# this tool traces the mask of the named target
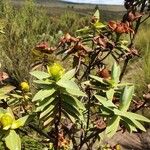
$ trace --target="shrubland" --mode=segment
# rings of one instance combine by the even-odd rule
[[[126,71],[130,71],[129,63],[134,63],[135,57],[141,64],[141,69],[144,73],[150,64],[144,60],[149,58],[149,51],[144,49],[141,51],[142,57],[140,57],[140,53],[136,47],[136,40],[138,40],[138,31],[142,23],[149,19],[149,10],[150,6],[149,1],[125,0],[125,4],[126,12],[121,21],[112,20],[108,22],[103,22],[100,17],[99,9],[88,19],[79,20],[78,16],[67,13],[61,16],[59,21],[51,20],[44,10],[37,9],[32,1],[27,1],[26,5],[20,8],[16,8],[10,5],[9,1],[1,1],[1,31],[0,41],[1,51],[1,67],[7,72],[1,72],[0,102],[0,138],[3,145],[4,149],[17,150],[32,148],[35,144],[39,148],[55,150],[61,149],[64,150],[75,149],[73,150],[87,149],[91,150],[96,146],[97,149],[121,149],[120,145],[110,146],[101,144],[101,140],[104,135],[108,138],[110,138],[119,131],[133,132],[146,131],[145,127],[150,121],[148,118],[136,113],[142,105],[143,108],[149,102],[144,100],[144,105],[136,101],[135,88],[134,84],[124,79]],[[143,74],[145,83],[148,83],[147,75]],[[38,140],[42,142],[41,146],[36,144]],[[107,62],[109,56],[112,62]],[[26,138],[32,136],[35,140]],[[17,83],[10,82],[12,80]],[[27,142],[22,142],[22,139]]]

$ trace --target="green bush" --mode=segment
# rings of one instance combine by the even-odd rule
[[[49,34],[50,30],[50,26],[47,24],[50,24],[49,19],[43,11],[36,8],[34,3],[30,2],[26,2],[25,5],[18,9],[16,9],[9,3],[4,2],[1,4],[3,8],[2,10],[3,16],[0,18],[4,20],[4,25],[3,29],[4,33],[1,37],[1,59],[3,67],[6,68],[9,73],[19,81],[26,80],[24,79],[29,80],[29,76],[30,66],[32,64],[33,60],[32,51],[38,41],[43,40],[41,37],[43,33],[50,35]]]
[[[135,42],[135,44],[139,52],[140,56],[140,58],[138,58],[134,59],[134,61],[130,63],[130,66],[128,70],[129,70],[125,76],[125,80],[132,81],[134,84],[135,82],[135,89],[136,95],[138,99],[142,99],[143,98],[142,96],[147,90],[147,85],[150,84],[150,32],[149,27],[150,23],[149,20],[143,24],[140,29],[137,35]]]
[[[53,18],[48,16],[48,12],[45,8],[37,9],[36,4],[31,1],[26,1],[24,5],[18,8],[12,6],[10,2],[1,0],[0,5],[1,8],[0,13],[0,30],[1,27],[4,33],[0,35],[0,42],[1,48],[0,57],[3,68],[7,68],[7,72],[18,81],[28,80],[28,82],[30,78],[29,76],[29,72],[31,68],[31,64],[36,60],[35,55],[33,55],[32,51],[38,42],[47,41],[51,45],[55,44],[59,38],[59,31],[74,33],[79,27],[84,25],[85,19],[80,19],[79,20],[80,16],[69,12],[66,12],[58,18]],[[51,56],[50,59],[53,60],[53,56]],[[41,56],[38,60],[42,60]]]

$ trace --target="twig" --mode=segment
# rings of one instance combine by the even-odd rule
[[[55,118],[55,132],[56,136],[54,144],[54,149],[57,150],[58,150],[59,136],[59,126],[61,119],[61,99],[60,94],[59,92],[58,101],[58,113]]]

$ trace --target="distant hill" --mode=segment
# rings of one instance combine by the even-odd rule
[[[43,5],[50,7],[66,7],[67,5],[67,7],[71,6],[69,7],[73,6],[74,8],[87,9],[91,9],[95,8],[96,4],[84,4],[74,3],[68,2],[64,2],[60,0],[36,0],[37,3]],[[125,11],[124,7],[121,5],[108,5],[98,4],[100,5],[96,5],[102,10],[115,11]],[[24,0],[12,0],[13,2],[17,4],[18,2],[18,4],[24,2]]]
[[[101,19],[105,20],[106,21],[110,20],[115,19],[115,20],[119,18],[123,15],[125,10],[123,6],[115,5],[103,5],[85,4],[77,4],[65,2],[63,2],[59,0],[36,0],[38,8],[39,7],[43,7],[47,9],[48,9],[48,13],[52,16],[59,16],[66,11],[70,11],[78,14],[82,16],[84,16],[91,15],[94,11],[95,7],[99,7],[101,14]],[[22,4],[26,1],[22,0],[12,0],[13,4],[17,6],[24,5]]]

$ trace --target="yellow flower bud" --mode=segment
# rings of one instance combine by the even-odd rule
[[[1,118],[4,114],[2,113],[0,113],[0,120]]]
[[[11,126],[13,122],[13,120],[12,116],[8,113],[5,114],[1,117],[0,122],[4,130],[8,130]]]
[[[119,144],[116,145],[116,150],[121,150],[121,148]]]
[[[21,90],[27,92],[28,92],[30,88],[28,83],[27,82],[23,82],[19,85],[21,86]]]
[[[63,74],[64,74],[65,70],[60,64],[55,63],[51,66],[48,66],[47,70],[48,68],[48,73],[51,74],[52,78],[57,81],[58,80],[60,79]]]

